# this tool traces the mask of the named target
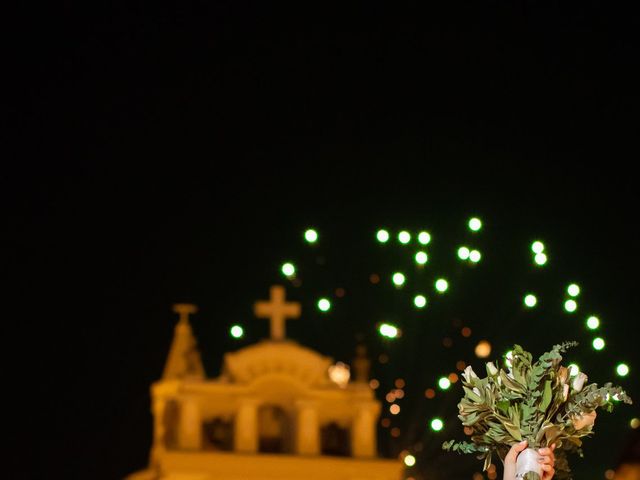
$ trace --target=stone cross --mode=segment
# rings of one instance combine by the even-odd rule
[[[270,332],[272,340],[284,340],[285,336],[285,323],[286,319],[290,319],[299,318],[301,310],[299,302],[285,302],[285,289],[281,286],[272,286],[270,290],[270,301],[259,301],[254,304],[254,312],[257,318],[270,318]]]
[[[196,305],[190,304],[173,304],[173,311],[179,314],[179,323],[183,324],[188,323],[190,313],[191,314],[195,314],[198,310]]]

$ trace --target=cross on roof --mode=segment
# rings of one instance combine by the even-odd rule
[[[198,310],[196,305],[190,304],[173,304],[173,311],[179,314],[179,323],[188,323],[189,315],[192,314],[197,313]]]
[[[285,321],[289,318],[299,318],[301,310],[299,302],[285,302],[285,289],[281,286],[272,286],[270,290],[270,301],[259,301],[254,304],[254,313],[259,318],[270,318],[270,332],[272,340],[283,340],[285,337]]]

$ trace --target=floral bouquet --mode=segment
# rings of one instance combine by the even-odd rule
[[[591,436],[597,408],[611,412],[615,401],[631,404],[631,400],[621,388],[608,383],[601,387],[594,383],[586,384],[587,377],[584,373],[571,370],[561,365],[562,354],[570,347],[576,346],[577,342],[566,342],[554,347],[534,362],[530,353],[515,345],[506,363],[508,370],[496,367],[492,361],[486,364],[487,378],[479,378],[470,366],[466,368],[463,377],[464,396],[458,405],[460,418],[467,434],[471,436],[471,442],[446,441],[443,445],[444,450],[475,454],[484,461],[484,469],[487,470],[496,454],[502,461],[512,445],[527,439],[529,448],[519,455],[516,477],[528,480],[539,480],[543,477],[537,463],[535,450],[555,444],[555,466],[557,479],[570,479],[571,475],[567,460],[567,453],[581,454],[582,437]]]

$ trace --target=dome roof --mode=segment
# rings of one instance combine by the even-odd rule
[[[265,340],[234,352],[227,353],[224,358],[223,375],[229,381],[235,383],[251,383],[266,375],[276,374],[289,376],[301,383],[310,386],[319,386],[331,383],[328,377],[328,368],[333,362],[332,358],[324,356],[308,348],[302,346],[292,341],[275,341]]]

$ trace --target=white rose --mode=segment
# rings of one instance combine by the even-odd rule
[[[580,392],[582,389],[587,379],[587,375],[582,372],[581,372],[573,378],[572,387],[575,391]]]
[[[583,428],[593,426],[597,415],[596,410],[584,414],[580,416],[573,416],[572,421],[573,425],[576,430],[579,430]]]
[[[467,383],[471,383],[471,379],[475,379],[479,378],[475,373],[472,368],[471,366],[467,366],[462,374],[465,379]]]

